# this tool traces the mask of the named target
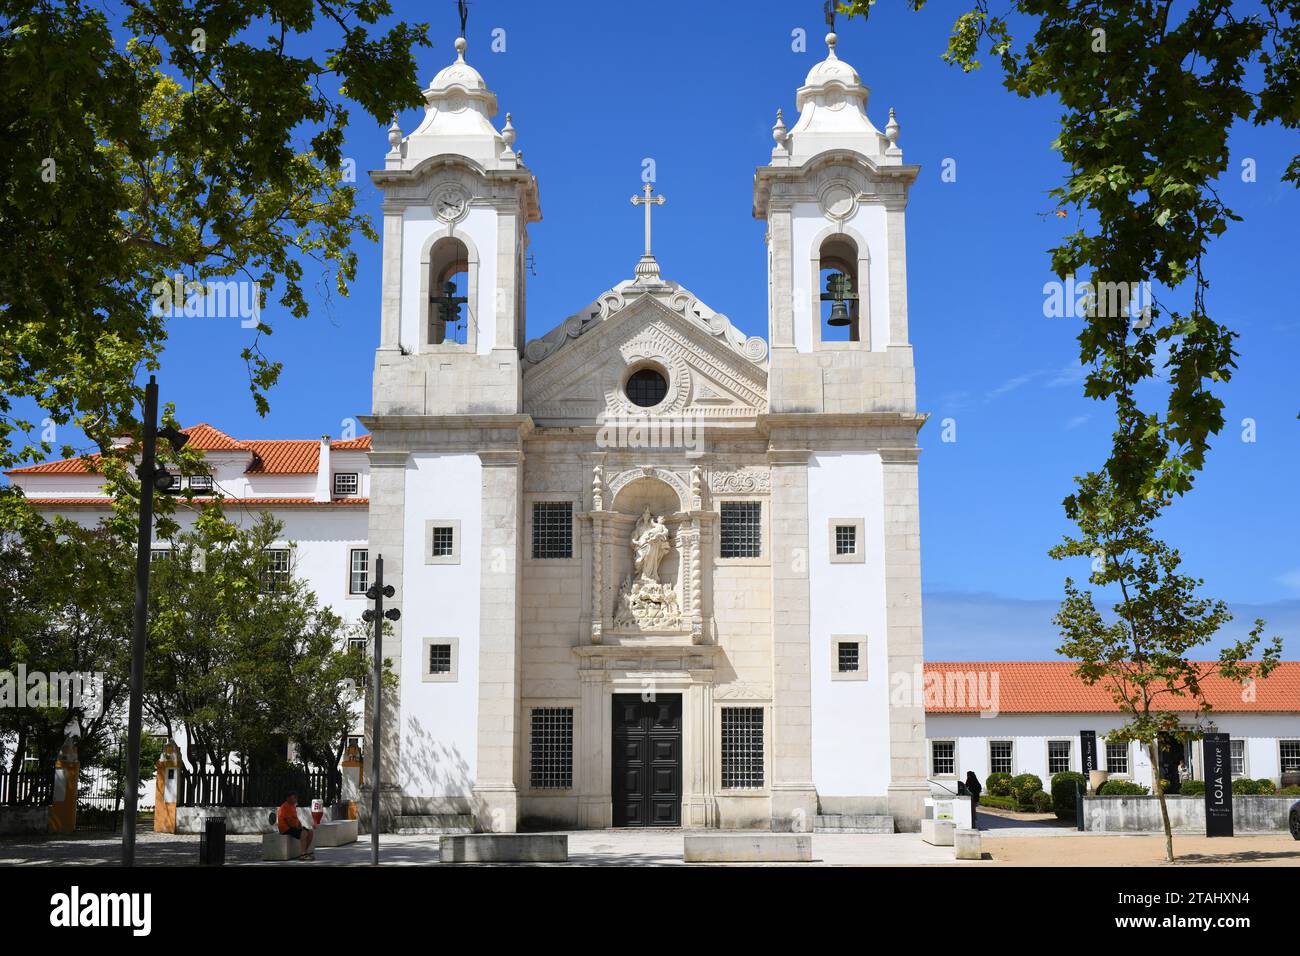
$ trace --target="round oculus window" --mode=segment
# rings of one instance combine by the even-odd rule
[[[632,403],[642,408],[651,408],[661,403],[667,394],[668,382],[663,374],[653,368],[644,368],[635,372],[628,378],[625,388],[627,396]]]

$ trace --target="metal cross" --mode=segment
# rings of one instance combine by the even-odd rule
[[[661,194],[652,197],[653,184],[647,183],[643,187],[644,197],[635,196],[631,197],[631,201],[634,206],[645,205],[645,245],[644,256],[649,259],[652,255],[651,250],[651,205],[663,205],[667,198]]]

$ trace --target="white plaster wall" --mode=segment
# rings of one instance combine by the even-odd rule
[[[477,324],[477,354],[490,354],[495,339],[497,271],[497,216],[490,208],[471,206],[465,219],[451,227],[437,219],[430,207],[407,207],[403,212],[401,298],[401,343],[417,353],[422,350],[424,334],[420,327],[420,285],[421,251],[429,237],[435,235],[468,236],[479,256],[477,301],[467,304],[467,313]]]
[[[792,269],[791,286],[793,298],[795,346],[800,353],[813,351],[813,325],[820,322],[820,295],[823,289],[811,287],[820,277],[812,269],[811,262],[816,252],[816,238],[831,225],[817,203],[795,203],[792,215]],[[872,351],[884,351],[889,343],[888,265],[889,257],[885,207],[879,204],[863,203],[846,225],[865,240],[866,249],[859,249],[859,256],[870,256],[869,275],[870,337]]]
[[[821,796],[885,796],[889,783],[889,731],[883,524],[883,477],[879,456],[874,453],[816,454],[810,461],[808,470],[811,688],[812,696],[812,763],[814,784]],[[867,680],[832,680],[831,640],[833,635],[865,635]],[[831,564],[828,526],[830,520],[863,518],[865,563]]]
[[[403,575],[401,596],[403,646],[401,666],[401,736],[402,790],[408,796],[468,796],[476,774],[477,743],[481,558],[481,464],[477,454],[412,454],[406,470]],[[424,562],[425,521],[438,519],[460,520],[460,563],[431,565]],[[432,637],[458,638],[457,678],[453,681],[424,682],[423,639]]]
[[[1071,740],[1071,770],[1081,770],[1080,730],[1097,731],[1099,769],[1105,769],[1105,734],[1124,724],[1118,716],[1086,714],[1010,714],[987,718],[971,715],[929,714],[926,719],[927,740],[956,740],[958,777],[964,779],[967,770],[973,770],[982,783],[989,773],[988,743],[990,739],[1012,739],[1014,773],[1030,772],[1040,776],[1046,789],[1051,781],[1047,768],[1047,741],[1065,739]],[[1219,731],[1247,741],[1245,777],[1277,779],[1280,773],[1278,739],[1300,739],[1300,713],[1296,714],[1217,714],[1213,716]],[[1153,777],[1145,749],[1134,745],[1129,752],[1134,766],[1130,778],[1150,788]],[[1193,754],[1193,777],[1203,778],[1203,765],[1198,746]],[[932,766],[927,748],[927,777]]]
[[[98,474],[82,475],[61,475],[40,474],[36,475],[16,475],[9,479],[13,485],[22,489],[27,497],[60,497],[64,498],[97,497],[103,493],[104,478]]]

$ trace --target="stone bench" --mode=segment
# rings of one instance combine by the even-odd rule
[[[788,834],[756,832],[728,834],[692,834],[684,837],[684,862],[812,862],[812,834]]]
[[[568,862],[567,835],[506,833],[494,834],[443,835],[440,840],[440,863],[503,863],[516,862],[545,863]]]
[[[301,855],[301,841],[289,835],[274,831],[263,834],[262,839],[262,851],[261,860],[268,862],[279,862],[295,860]]]
[[[315,828],[312,848],[323,847],[336,847],[356,843],[358,839],[358,820],[341,820],[339,821],[323,822]]]
[[[981,831],[973,829],[956,829],[955,834],[955,858],[959,860],[982,860],[982,844]]]
[[[937,846],[954,846],[957,827],[955,821],[942,819],[922,819],[921,824],[921,837],[924,842]]]

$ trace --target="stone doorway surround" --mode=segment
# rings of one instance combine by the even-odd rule
[[[722,651],[717,645],[654,645],[651,646],[583,645],[572,648],[578,663],[581,688],[579,751],[575,754],[579,825],[584,828],[607,828],[612,826],[612,718],[614,693],[670,693],[682,696],[682,789],[681,822],[684,827],[718,827],[713,691],[715,661]]]

